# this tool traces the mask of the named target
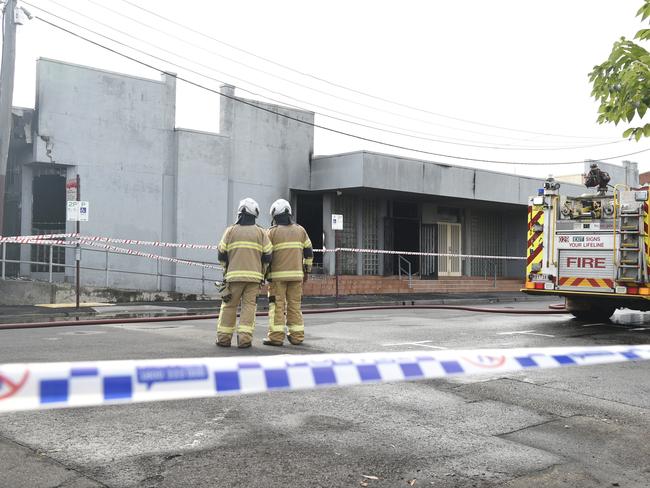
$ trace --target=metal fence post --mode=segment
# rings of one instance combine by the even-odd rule
[[[5,280],[6,274],[6,268],[5,270],[6,264],[6,243],[3,242],[2,245],[2,280]]]
[[[105,261],[105,287],[108,288],[109,286],[109,253],[107,249],[105,253],[106,254]]]
[[[158,291],[162,291],[162,278],[160,274],[160,260],[157,260],[157,271],[156,269],[157,277],[157,289]]]
[[[335,257],[335,297],[337,305],[338,305],[339,292],[339,251],[337,248],[334,253]]]
[[[53,245],[50,245],[49,248],[49,283],[52,283],[53,281]]]
[[[205,267],[203,266],[201,266],[202,275],[201,279],[202,283],[202,295],[205,295]]]

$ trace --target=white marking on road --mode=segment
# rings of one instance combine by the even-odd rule
[[[582,327],[589,327],[598,326],[607,325],[603,323],[595,323],[593,324],[583,324]]]
[[[646,327],[641,327],[637,328],[629,329],[632,331],[639,331],[650,330],[650,328]]]
[[[60,332],[59,335],[91,335],[104,334],[107,332],[103,331],[70,331],[68,332]]]
[[[398,346],[412,345],[415,346],[427,347],[429,348],[443,350],[447,349],[446,347],[438,346],[437,346],[426,344],[427,343],[434,342],[431,340],[426,340],[422,341],[419,341],[399,343],[383,344],[382,345],[383,347]]]
[[[497,333],[497,335],[516,335],[514,334],[531,335],[547,337],[555,337],[555,335],[539,333],[536,333],[535,330],[529,330],[525,331],[502,332]]]

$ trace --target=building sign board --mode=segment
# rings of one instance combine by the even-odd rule
[[[558,249],[587,249],[600,250],[613,249],[614,245],[614,236],[611,234],[581,234],[579,235],[559,235],[557,239],[557,245]]]
[[[332,230],[343,230],[343,215],[339,214],[332,214]]]
[[[66,221],[89,221],[89,202],[85,201],[68,201],[67,204]]]
[[[71,179],[73,180],[67,180],[66,183],[66,200],[69,201],[73,201],[77,200],[77,183],[76,179]]]

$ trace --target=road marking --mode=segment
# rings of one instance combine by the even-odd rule
[[[631,329],[629,330],[633,331],[641,331],[650,330],[650,328],[646,327],[640,327]]]
[[[59,335],[89,335],[106,334],[106,331],[71,331],[67,332],[60,332]]]
[[[603,323],[595,323],[593,324],[583,324],[582,327],[589,327],[598,326],[607,325]]]
[[[536,333],[535,330],[528,330],[526,331],[522,331],[504,332],[500,332],[496,334],[499,335],[516,335],[514,334],[531,335],[547,337],[555,337],[555,335]]]
[[[426,347],[434,349],[444,350],[447,349],[446,347],[430,345],[425,343],[430,343],[434,341],[430,340],[425,340],[423,341],[419,341],[399,343],[383,344],[382,345],[383,347],[398,346],[410,345],[417,346]]]

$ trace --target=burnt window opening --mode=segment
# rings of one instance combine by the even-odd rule
[[[32,207],[32,235],[39,235],[65,233],[66,227],[66,192],[65,187],[66,179],[59,169],[52,171],[42,171],[46,174],[38,174],[33,178],[32,193],[33,198]],[[50,247],[42,245],[31,245],[31,261],[45,264],[31,264],[32,272],[49,272]],[[61,265],[65,263],[65,249],[61,247],[52,247],[52,263]],[[64,266],[53,266],[53,272],[64,273]]]
[[[313,249],[322,249],[323,245],[323,212],[322,195],[302,194],[297,194],[297,206],[296,219],[297,223],[304,227],[312,243]],[[314,259],[313,263],[314,271],[322,270],[323,262],[323,253],[314,253]]]

